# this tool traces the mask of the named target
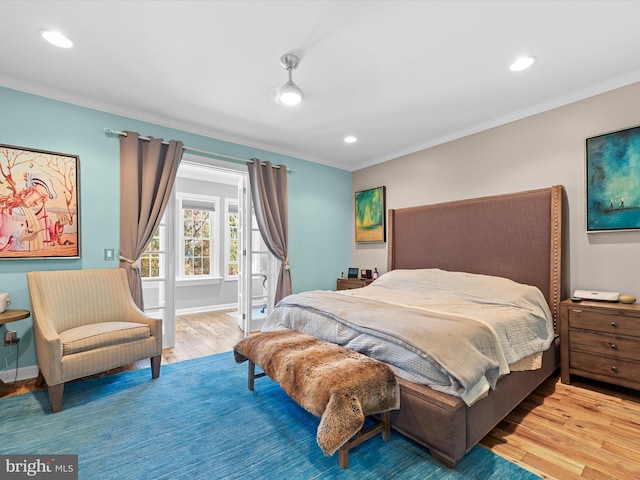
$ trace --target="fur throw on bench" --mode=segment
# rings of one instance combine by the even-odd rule
[[[260,367],[269,377],[280,385],[292,399],[308,411],[321,418],[317,433],[318,444],[326,455],[331,455],[363,428],[365,416],[399,408],[399,388],[394,374],[386,364],[349,349],[321,340],[300,332],[285,329],[258,333],[245,338],[234,347],[235,360],[239,363],[250,360]]]

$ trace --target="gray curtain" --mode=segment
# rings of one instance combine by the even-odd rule
[[[165,142],[161,139],[151,138],[143,141],[136,132],[124,132],[128,135],[120,136],[120,265],[127,270],[130,288],[135,302],[141,310],[144,310],[140,270],[136,262],[149,243],[160,222],[169,200],[183,151],[183,143],[178,141]]]
[[[277,281],[275,296],[275,303],[292,293],[288,254],[288,209],[287,170],[284,165],[279,165],[277,169],[269,162],[262,163],[257,158],[248,163],[249,179],[252,199],[257,221],[261,235],[267,247],[273,255],[282,262]]]

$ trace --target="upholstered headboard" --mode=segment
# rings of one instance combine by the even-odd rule
[[[564,298],[565,290],[562,278],[563,268],[563,209],[566,202],[563,185],[543,189],[421,206],[389,210],[388,215],[389,236],[387,269],[439,268],[445,270],[485,274],[509,278],[520,283],[537,286],[545,295],[554,318],[554,326],[557,332],[557,319],[560,301]]]

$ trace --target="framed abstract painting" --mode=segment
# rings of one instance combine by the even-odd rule
[[[0,259],[80,258],[79,229],[79,205],[78,182],[79,156],[73,155],[6,145],[0,145]]]
[[[361,191],[355,193],[355,234],[356,242],[364,243],[371,242],[386,242],[386,221],[385,214],[386,208],[385,187],[381,186],[367,190]]]
[[[640,229],[640,126],[592,137],[586,139],[586,216],[587,232],[619,231]]]

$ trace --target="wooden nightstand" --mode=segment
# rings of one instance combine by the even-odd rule
[[[569,384],[571,374],[635,389],[640,389],[640,305],[589,301],[575,302],[564,300],[560,306],[561,364],[561,383]]]
[[[337,278],[337,290],[344,290],[360,288],[368,285],[373,282],[373,279],[344,278]]]

